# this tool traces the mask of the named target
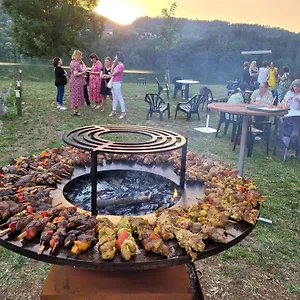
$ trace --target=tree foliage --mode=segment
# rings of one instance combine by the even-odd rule
[[[169,9],[169,11],[167,8],[163,8],[161,12],[162,14],[163,21],[163,25],[159,26],[158,28],[158,32],[160,40],[160,43],[161,47],[165,48],[168,50],[172,48],[176,43],[179,39],[178,30],[178,23],[179,19],[175,18],[175,11],[177,7],[177,5],[174,1]]]
[[[98,0],[3,0],[2,4],[4,11],[8,13],[12,19],[12,28],[14,37],[19,51],[23,54],[30,56],[62,55],[69,52],[76,47],[82,47],[84,42],[80,39],[89,31],[98,36],[102,34],[103,28],[102,18],[96,15],[91,10],[97,5]]]
[[[164,22],[163,25],[158,28],[158,33],[160,40],[160,47],[166,49],[166,75],[165,75],[168,82],[170,84],[169,60],[169,52],[171,48],[175,45],[179,38],[177,24],[178,26],[178,19],[175,18],[175,11],[177,7],[177,5],[174,1],[169,9],[169,11],[167,8],[163,8],[162,11],[162,17]]]

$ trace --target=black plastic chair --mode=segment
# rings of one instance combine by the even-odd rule
[[[238,125],[240,121],[240,116],[223,112],[220,112],[220,116],[219,121],[217,127],[216,136],[215,134],[216,138],[218,135],[222,124],[225,123],[224,126],[223,134],[226,136],[229,125],[232,124],[232,131],[231,138],[231,142],[234,142],[235,136],[237,131]]]
[[[205,100],[205,98],[203,94],[198,94],[194,96],[187,102],[182,102],[178,103],[176,107],[175,118],[176,119],[178,110],[179,111],[181,111],[187,114],[187,120],[189,120],[190,119],[192,114],[197,114],[198,118],[198,120],[200,120],[199,109],[200,104],[202,104]]]
[[[278,118],[277,122],[278,124],[277,130],[275,138],[275,142],[273,150],[273,155],[276,155],[277,146],[279,145],[283,147],[283,161],[285,161],[287,157],[288,151],[289,150],[294,146],[296,152],[296,156],[299,156],[300,148],[300,117],[298,116],[294,116],[289,117],[285,117],[287,118],[282,117]]]
[[[208,87],[205,86],[200,89],[199,93],[204,95],[204,99],[205,99],[202,105],[202,107],[201,111],[203,111],[203,110],[206,105],[206,112],[208,112],[208,104],[214,101],[214,98],[212,92]]]
[[[160,95],[161,95],[162,91],[163,93],[164,91],[167,96],[168,101],[169,99],[169,87],[167,83],[162,84],[162,82],[161,84],[157,78],[155,78],[158,88],[158,90],[157,94]]]
[[[248,147],[247,156],[251,158],[253,151],[255,138],[258,137],[266,137],[266,153],[268,156],[269,152],[269,147],[270,143],[271,131],[272,122],[267,120],[263,121],[252,121],[252,119],[250,116],[249,120],[249,124],[247,138],[247,149]],[[236,134],[235,134],[233,150],[234,151],[235,149],[241,134],[241,122],[239,122],[238,125],[238,129]],[[260,128],[260,129],[256,128],[256,126]]]
[[[147,115],[147,121],[149,118],[149,116],[152,117],[152,114],[155,113],[159,113],[160,117],[160,121],[164,120],[163,119],[163,114],[167,109],[168,115],[168,120],[170,117],[170,105],[169,103],[164,101],[160,96],[160,95],[152,93],[149,93],[145,95],[145,103],[146,101],[149,105],[149,107]]]
[[[178,76],[173,78],[172,82],[174,86],[174,90],[173,99],[177,99],[176,98],[178,91],[180,91],[181,97],[182,98],[184,97],[185,87],[185,85],[176,82],[177,80],[181,80],[182,78]]]

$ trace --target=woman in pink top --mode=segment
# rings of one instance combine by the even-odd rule
[[[113,99],[112,111],[109,116],[111,117],[116,115],[116,110],[118,102],[120,103],[121,109],[121,114],[118,119],[122,119],[126,117],[126,113],[125,104],[121,91],[121,80],[123,76],[124,70],[124,54],[121,52],[117,52],[117,53],[113,62],[112,68],[113,70],[111,75],[103,75],[103,78],[112,78],[113,83],[111,91],[112,91]]]
[[[100,104],[102,99],[102,97],[100,94],[100,88],[101,84],[100,73],[101,72],[103,67],[101,62],[100,61],[98,56],[94,53],[93,53],[89,55],[90,59],[93,64],[90,72],[89,81],[89,98],[90,100],[95,102],[96,104],[95,109],[96,109],[100,108]]]

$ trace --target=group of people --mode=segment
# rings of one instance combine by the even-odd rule
[[[126,110],[124,101],[121,90],[121,82],[124,72],[124,54],[118,51],[113,62],[109,56],[105,58],[103,66],[97,55],[93,53],[89,55],[92,65],[91,70],[87,72],[87,68],[82,59],[82,52],[78,50],[75,50],[72,55],[72,59],[70,63],[70,77],[69,81],[70,91],[70,107],[74,109],[74,116],[80,116],[79,108],[86,104],[96,109],[105,110],[107,95],[109,97],[112,103],[112,109],[109,115],[111,117],[116,116],[117,112],[117,104],[120,103],[121,109],[121,113],[118,119],[122,119],[126,117]],[[53,65],[55,69],[55,84],[57,88],[57,95],[56,100],[58,109],[63,110],[67,109],[63,104],[64,90],[68,80],[68,74],[62,67],[62,62],[61,58],[57,57],[53,61]],[[90,105],[92,101],[95,105]]]
[[[257,88],[263,83],[268,82],[268,89],[272,92],[273,96],[277,96],[279,103],[283,100],[285,95],[289,89],[291,82],[291,80],[288,67],[284,67],[282,74],[279,74],[278,70],[275,66],[275,62],[270,62],[270,64],[266,61],[263,62],[261,67],[257,67],[256,61],[252,61],[250,65],[248,61],[245,61],[243,65],[242,81],[247,83],[249,86],[253,86]]]
[[[228,101],[230,103],[245,103],[246,93],[251,94],[249,101],[254,104],[258,104],[266,106],[269,105],[275,105],[279,104],[287,107],[293,110],[300,110],[300,79],[296,79],[291,82],[290,80],[290,76],[288,67],[285,67],[282,75],[279,74],[275,65],[272,61],[268,67],[268,62],[263,62],[262,66],[258,69],[256,66],[256,62],[254,61],[249,65],[249,61],[245,61],[243,66],[244,66],[242,77],[242,81],[239,85],[237,90],[230,97]],[[253,92],[248,91],[246,92],[247,89],[253,91]]]
[[[260,82],[258,89],[253,91],[250,97],[250,102],[253,104],[258,104],[266,106],[275,104],[276,96],[274,99],[274,96],[269,88],[270,88],[268,81]],[[300,110],[300,79],[295,79],[290,85],[288,90],[285,94],[282,101],[278,102],[280,104],[293,110]],[[230,97],[228,101],[230,103],[245,103],[245,94],[248,87],[248,83],[243,82],[240,83],[238,88]]]

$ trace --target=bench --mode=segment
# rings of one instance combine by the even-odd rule
[[[137,78],[137,85],[146,85],[146,79],[144,78]]]

